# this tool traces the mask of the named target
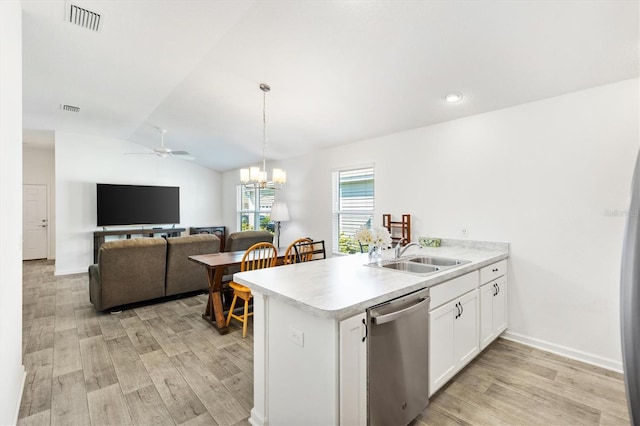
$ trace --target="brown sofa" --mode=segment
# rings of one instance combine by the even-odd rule
[[[165,296],[174,295],[194,291],[208,291],[208,284],[206,271],[204,267],[195,263],[188,258],[189,256],[219,252],[221,240],[213,234],[198,234],[188,236],[172,238],[167,238],[167,258],[166,275]]]
[[[255,244],[261,242],[272,242],[274,237],[272,233],[268,231],[240,231],[229,234],[225,246],[225,252],[240,251],[244,251],[246,250]],[[240,266],[228,267],[225,275],[223,277],[223,282],[231,281],[233,274],[240,272]]]
[[[207,290],[208,286],[206,274],[203,267],[189,261],[187,256],[208,253],[215,253],[219,251],[220,241],[215,235],[192,235],[166,239],[160,238],[139,238],[106,242],[99,248],[98,263],[89,266],[90,289],[90,299],[98,312],[114,307],[197,290]]]
[[[229,234],[225,246],[225,252],[230,252],[235,251],[246,250],[256,243],[263,242],[272,242],[274,237],[272,233],[268,231],[240,231]]]

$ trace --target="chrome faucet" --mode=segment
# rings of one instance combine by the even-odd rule
[[[422,247],[421,245],[415,242],[411,242],[402,248],[401,245],[403,240],[401,239],[397,244],[394,249],[395,249],[395,258],[396,260],[400,258],[409,247],[414,246]]]

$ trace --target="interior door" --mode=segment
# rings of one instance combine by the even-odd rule
[[[23,260],[41,259],[47,258],[48,236],[47,195],[47,186],[38,184],[25,184],[23,187]]]

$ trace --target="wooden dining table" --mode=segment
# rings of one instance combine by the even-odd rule
[[[208,299],[205,310],[202,317],[211,323],[217,329],[220,334],[227,334],[230,330],[225,324],[225,314],[222,299],[222,279],[227,268],[231,266],[236,266],[241,264],[245,251],[235,251],[233,252],[223,252],[208,254],[188,256],[190,260],[205,267],[207,275],[209,291]],[[278,264],[281,264],[284,257],[284,252],[279,249]]]

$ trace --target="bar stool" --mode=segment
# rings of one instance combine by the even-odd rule
[[[277,249],[272,243],[262,242],[252,246],[245,252],[241,261],[241,272],[271,267],[276,266],[277,256]],[[251,290],[247,287],[233,281],[228,285],[233,289],[233,299],[228,314],[225,325],[228,326],[232,317],[243,324],[243,338],[246,338],[248,319],[253,313],[248,313],[249,302],[252,297]],[[233,312],[238,298],[244,300],[244,310],[242,315],[237,315]]]

